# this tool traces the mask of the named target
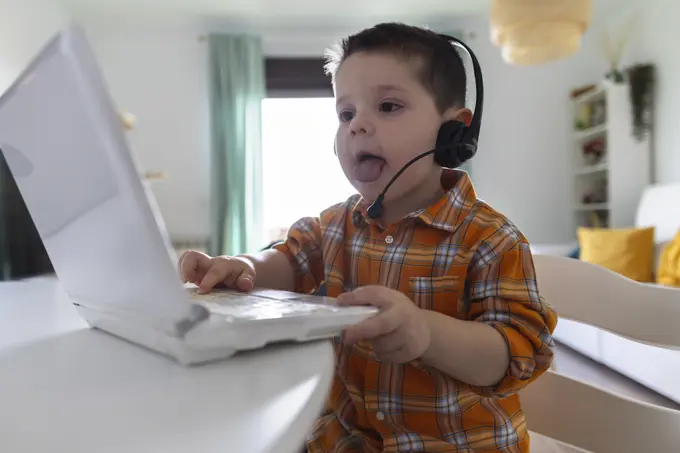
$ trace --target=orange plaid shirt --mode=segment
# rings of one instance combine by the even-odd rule
[[[418,361],[407,364],[384,363],[376,358],[367,342],[348,347],[335,338],[336,373],[325,411],[313,428],[308,444],[309,453],[390,452],[529,452],[529,435],[517,392],[548,369],[552,360],[552,334],[557,322],[556,314],[539,296],[529,244],[518,228],[502,215],[478,199],[466,172],[444,169],[441,182],[447,194],[429,208],[414,213],[386,229],[366,217],[366,204],[358,195],[323,212],[319,218],[305,218],[293,225],[284,244],[276,247],[289,256],[297,274],[296,292],[311,293],[325,283],[328,296],[335,296],[365,285],[379,284],[404,292],[422,309],[433,310],[459,319],[486,323],[498,330],[506,340],[512,358],[504,380],[492,387],[480,388],[459,381],[435,369],[421,366]]]

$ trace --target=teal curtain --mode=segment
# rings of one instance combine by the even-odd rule
[[[208,37],[209,54],[211,134],[211,235],[208,252],[213,255],[233,255],[259,250],[262,246],[261,233],[262,201],[261,130],[261,104],[266,92],[264,61],[260,37],[241,35],[221,35],[213,34]]]

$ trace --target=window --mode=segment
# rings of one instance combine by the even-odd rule
[[[324,72],[324,58],[293,58],[289,57],[277,58],[270,57],[265,59],[265,71],[267,96],[271,98],[289,98],[328,97],[333,96],[331,78]]]
[[[334,204],[344,201],[356,191],[346,179],[333,149],[333,144],[338,122],[335,107],[335,100],[331,97],[302,98],[265,98],[262,103],[262,121],[263,221],[264,237],[266,242],[282,239],[290,226],[304,216],[318,216],[320,212]]]

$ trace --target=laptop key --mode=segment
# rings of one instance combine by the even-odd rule
[[[272,319],[291,316],[298,316],[316,312],[333,312],[339,309],[333,304],[328,303],[329,298],[320,298],[320,303],[310,303],[308,297],[305,302],[289,297],[278,299],[271,298],[275,294],[269,293],[260,295],[256,293],[247,293],[225,290],[217,290],[207,294],[199,294],[196,289],[189,289],[190,298],[204,306],[213,313],[240,319]]]

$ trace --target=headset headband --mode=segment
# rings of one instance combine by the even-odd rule
[[[478,61],[472,49],[462,41],[454,37],[444,34],[438,34],[442,39],[446,40],[449,45],[462,47],[470,57],[472,62],[475,82],[475,105],[472,119],[464,137],[464,143],[468,143],[473,140],[477,142],[480,132],[483,109],[483,100],[484,96],[482,72]]]

